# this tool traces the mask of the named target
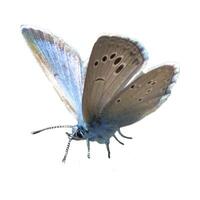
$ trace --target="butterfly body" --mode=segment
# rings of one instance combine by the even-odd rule
[[[72,126],[60,126],[63,127],[68,127],[72,128],[72,133],[68,133],[69,140],[63,161],[65,160],[72,140],[86,140],[88,149],[88,157],[90,157],[90,141],[95,141],[101,144],[105,144],[108,152],[108,157],[110,157],[110,150],[109,148],[110,138],[113,137],[120,143],[115,134],[117,132],[123,137],[128,138],[121,133],[120,128],[134,123],[156,110],[168,97],[171,92],[171,88],[175,81],[175,78],[178,72],[173,65],[164,65],[142,74],[141,68],[147,57],[142,46],[137,42],[124,38],[113,36],[101,36],[94,45],[86,71],[83,65],[79,55],[68,45],[61,39],[50,33],[28,27],[22,27],[22,33],[33,53],[47,77],[53,84],[54,88],[70,112],[75,116],[78,125]],[[52,128],[52,127],[33,132],[36,133]]]
[[[99,121],[94,121],[93,123],[88,126],[88,130],[87,139],[89,139],[89,141],[95,141],[101,144],[105,144],[109,143],[110,138],[113,136],[117,129],[117,127],[116,126],[111,124],[107,122],[98,120]]]
[[[72,131],[73,132],[75,132],[73,139],[78,140],[84,140],[95,141],[101,144],[105,144],[109,143],[110,138],[114,135],[118,128],[117,127],[117,126],[108,122],[104,121],[97,119],[99,120],[93,120],[93,122],[92,123],[87,125],[86,127],[85,123],[83,127],[83,125],[76,125]]]

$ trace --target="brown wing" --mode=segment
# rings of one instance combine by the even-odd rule
[[[105,106],[119,91],[123,89],[132,76],[139,70],[145,60],[142,47],[136,42],[133,42],[128,39],[117,37],[102,36],[98,39],[93,48],[89,62],[85,82],[83,97],[83,113],[85,121],[89,123],[96,118],[98,118],[102,110]]]
[[[125,88],[106,106],[102,112],[102,118],[107,120],[111,123],[115,123],[119,127],[125,126],[133,123],[139,120],[148,114],[152,112],[158,108],[167,98],[169,96],[171,87],[175,80],[174,77],[177,73],[177,72],[174,66],[167,65],[155,69],[147,73],[142,75],[132,82]]]

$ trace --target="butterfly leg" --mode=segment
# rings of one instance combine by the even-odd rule
[[[118,129],[118,133],[123,137],[127,139],[132,139],[132,137],[130,137],[126,136],[121,133],[120,129]]]
[[[68,132],[64,132],[66,133],[69,138],[71,134]]]
[[[119,140],[114,134],[113,136],[116,140],[118,142],[122,145],[124,145],[124,143]]]
[[[87,156],[90,160],[90,142],[88,138],[87,141],[87,147],[88,151]]]
[[[106,143],[106,146],[108,154],[108,158],[110,159],[110,155],[111,153],[110,152],[109,143]]]

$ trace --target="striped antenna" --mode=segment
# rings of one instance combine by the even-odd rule
[[[66,151],[65,149],[65,154],[62,160],[63,163],[65,163],[68,153],[70,146],[71,142],[73,138],[76,133],[75,131],[74,133],[73,133],[69,136],[69,140],[67,144]]]
[[[72,128],[75,126],[69,125],[58,125],[60,126],[55,126],[49,127],[35,131],[32,132],[32,134],[36,134],[41,132],[44,131],[52,129],[61,128]]]

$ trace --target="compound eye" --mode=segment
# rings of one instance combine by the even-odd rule
[[[76,136],[81,139],[83,139],[83,136],[81,132],[79,131],[77,131]]]

